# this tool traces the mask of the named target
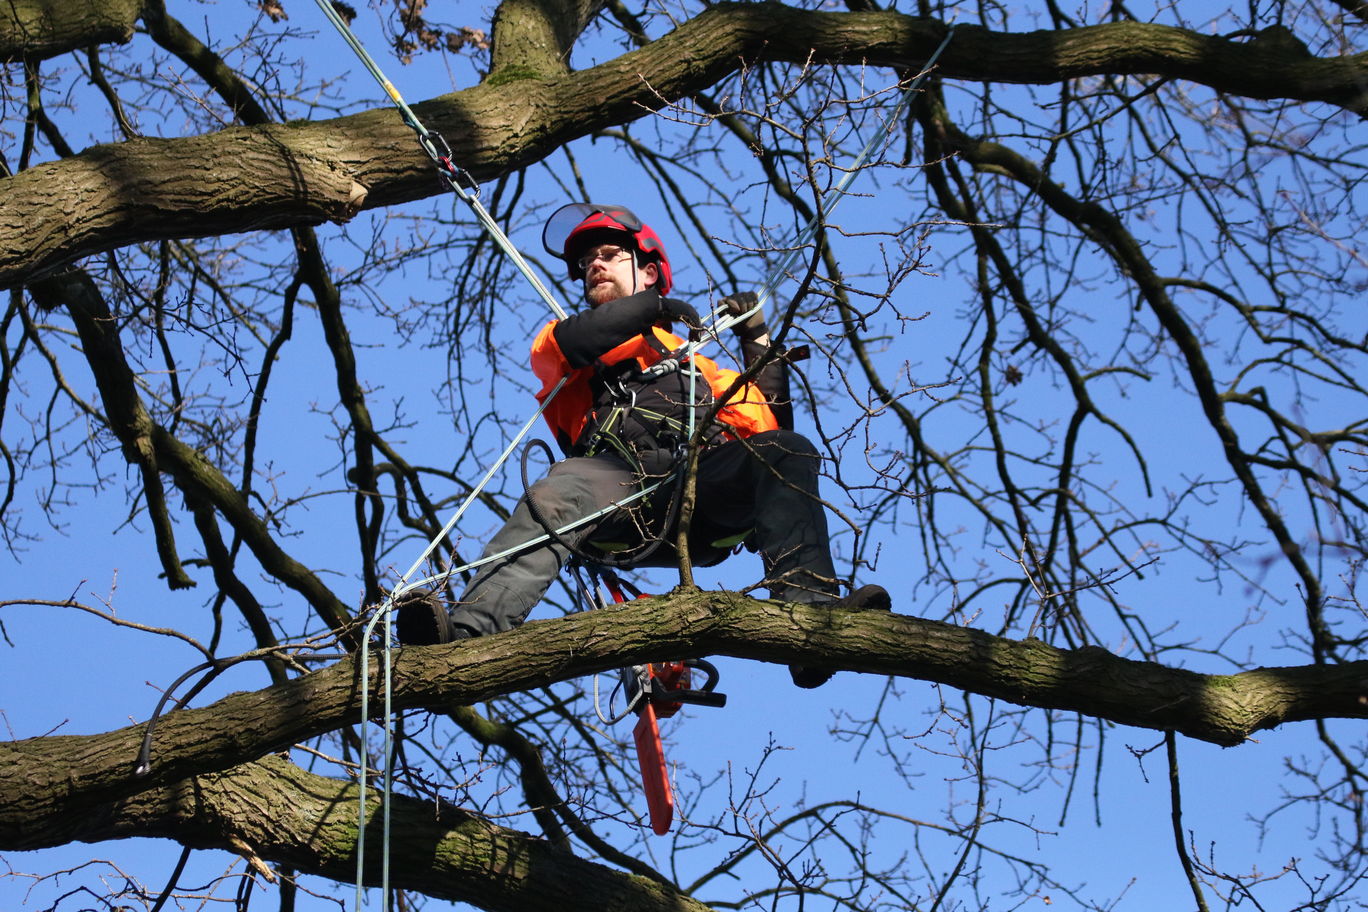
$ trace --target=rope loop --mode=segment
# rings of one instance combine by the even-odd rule
[[[461,195],[467,198],[479,196],[480,185],[468,171],[455,163],[453,151],[443,136],[435,130],[425,130],[421,136],[424,147],[437,165],[443,175]]]

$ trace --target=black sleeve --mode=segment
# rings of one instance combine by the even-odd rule
[[[653,288],[615,300],[570,316],[556,324],[553,331],[557,345],[572,368],[586,367],[607,352],[630,339],[647,331],[661,317],[661,298]]]
[[[762,368],[753,381],[767,401],[781,428],[792,431],[794,427],[794,417],[785,352],[780,348],[776,357]],[[771,346],[751,340],[741,340],[744,363],[748,368],[769,351]]]

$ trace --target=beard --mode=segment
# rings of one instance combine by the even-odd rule
[[[624,297],[632,293],[632,289],[626,286],[622,280],[616,277],[609,276],[606,280],[586,285],[585,300],[593,307]]]

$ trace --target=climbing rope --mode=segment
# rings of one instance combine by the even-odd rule
[[[471,174],[456,164],[450,147],[440,134],[426,128],[328,0],[315,0],[320,9],[400,111],[403,120],[416,134],[420,145],[433,162],[447,186],[472,210],[480,224],[526,279],[559,320],[568,315],[479,200],[479,186]],[[384,845],[380,888],[382,912],[387,912],[389,892],[390,798],[392,793],[393,763],[392,665],[391,658],[393,643],[391,616],[394,600],[422,583],[408,582],[450,531],[564,385],[563,378],[446,524],[392,590],[364,628],[360,648],[361,681],[369,681],[369,644],[376,624],[383,621],[383,689],[384,697],[382,813],[382,841]],[[369,718],[369,687],[363,687],[361,698],[362,754],[359,765],[358,830],[355,909],[363,906],[366,823],[367,763],[364,751],[364,730]]]
[[[533,271],[519,250],[509,239],[479,200],[479,185],[469,173],[454,162],[452,150],[440,134],[425,127],[353,33],[346,22],[328,0],[315,0],[317,4],[370,73],[397,107],[404,121],[417,135],[420,144],[452,191],[470,207],[486,231],[533,287],[559,320],[564,319],[567,313]]]

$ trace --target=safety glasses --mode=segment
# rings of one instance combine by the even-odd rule
[[[583,271],[587,272],[591,265],[595,262],[601,260],[606,264],[611,265],[630,256],[630,251],[618,246],[604,246],[596,252],[591,252],[584,255],[575,260],[576,265]]]

